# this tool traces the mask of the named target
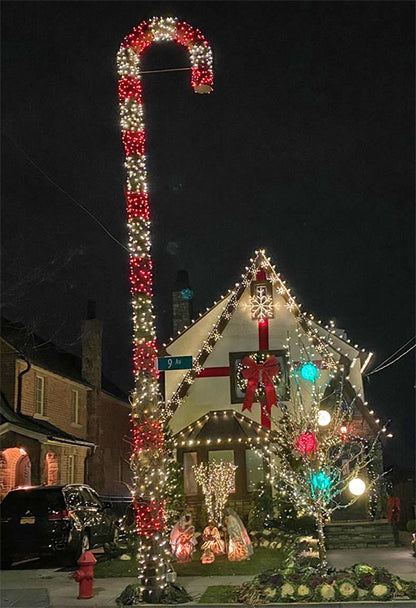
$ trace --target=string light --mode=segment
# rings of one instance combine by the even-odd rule
[[[208,93],[212,90],[213,78],[211,49],[201,32],[186,23],[170,17],[155,17],[139,24],[124,38],[117,56],[118,72],[119,76],[118,91],[122,137],[126,158],[125,163],[127,187],[126,194],[130,280],[133,314],[133,356],[134,390],[131,398],[133,430],[133,449],[130,462],[133,473],[132,499],[136,513],[137,530],[139,537],[138,552],[139,580],[141,592],[148,592],[142,598],[157,600],[159,591],[166,585],[165,566],[169,554],[167,541],[164,535],[166,526],[164,493],[167,476],[166,470],[168,457],[161,420],[163,414],[159,398],[158,375],[155,364],[157,353],[153,306],[153,267],[150,250],[151,244],[151,228],[145,151],[146,145],[140,65],[140,57],[144,50],[154,42],[174,41],[188,49],[191,66],[191,85],[196,93]]]
[[[266,256],[264,250],[257,251],[242,277],[242,281],[220,299],[204,316],[211,315],[212,327],[195,357],[193,368],[185,373],[169,400],[172,414],[182,402],[216,344],[240,303],[245,306],[248,288],[256,279],[259,269],[263,269],[267,280],[289,308],[292,315],[290,329],[283,344],[290,381],[290,394],[287,411],[280,412],[275,430],[268,436],[232,438],[232,442],[244,443],[264,454],[270,469],[269,477],[294,503],[299,514],[313,515],[317,524],[320,547],[324,546],[324,524],[336,508],[346,508],[348,504],[341,504],[335,499],[347,488],[350,481],[361,471],[370,469],[380,434],[385,427],[377,427],[378,422],[371,419],[359,384],[355,379],[359,369],[359,352],[339,336],[334,327],[326,331],[318,321],[304,313]],[[216,415],[211,413],[194,422],[186,435],[181,440],[183,447],[198,436],[205,419]],[[225,443],[231,438],[213,436],[199,440],[201,446]],[[358,435],[358,421],[352,416],[357,409],[364,415],[364,438]],[[377,473],[370,483],[368,489],[371,500],[376,496]],[[285,310],[280,306],[280,314],[289,319]],[[247,386],[239,386],[243,392]]]
[[[208,515],[209,520],[212,520],[220,524],[222,520],[224,508],[229,496],[235,489],[235,471],[238,467],[232,463],[221,461],[212,461],[208,463],[202,463],[192,466],[197,484],[201,486]]]

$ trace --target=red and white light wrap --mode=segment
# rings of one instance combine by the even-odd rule
[[[208,43],[200,31],[186,23],[170,17],[164,18],[155,17],[147,21],[142,22],[125,37],[117,56],[119,80],[118,91],[121,118],[122,138],[126,156],[127,186],[126,192],[129,236],[130,264],[130,281],[133,300],[135,397],[154,399],[157,393],[157,375],[155,368],[156,349],[152,294],[153,282],[153,270],[150,249],[150,213],[147,182],[146,159],[146,142],[140,69],[140,58],[144,50],[154,42],[173,41],[188,48],[191,67],[191,85],[196,93],[210,93],[213,87],[212,52]],[[133,409],[137,402],[135,398]]]
[[[156,363],[157,352],[153,305],[153,268],[151,256],[151,227],[146,165],[146,136],[144,122],[140,61],[142,52],[154,42],[173,41],[188,48],[191,67],[191,85],[196,93],[208,93],[212,91],[213,79],[211,48],[201,32],[188,24],[171,17],[163,18],[156,17],[138,24],[124,39],[117,56],[119,80],[118,87],[122,135],[126,158],[125,165],[127,175],[126,198],[128,220],[130,281],[133,311],[133,368],[135,381],[132,399],[133,443],[131,462],[134,478],[132,493],[135,508],[138,534],[149,541],[140,541],[138,554],[141,591],[164,587],[163,548],[164,543],[159,534],[165,527],[164,500],[163,495],[166,482],[166,454],[163,431],[160,420]]]

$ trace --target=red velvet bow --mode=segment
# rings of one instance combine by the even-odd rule
[[[276,357],[273,355],[268,358],[264,364],[256,364],[254,360],[246,355],[242,361],[243,368],[242,372],[243,378],[248,380],[242,411],[247,410],[251,412],[251,409],[257,387],[261,382],[265,389],[267,406],[271,409],[271,405],[277,405],[277,397],[273,381],[273,377],[278,375],[279,371],[279,366]]]

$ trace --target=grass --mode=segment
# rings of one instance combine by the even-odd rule
[[[199,603],[213,603],[211,604],[232,603],[235,593],[237,587],[228,585],[216,585],[214,586],[209,586],[203,594],[199,600]]]
[[[269,568],[279,568],[283,560],[284,556],[282,551],[263,548],[256,548],[250,559],[242,562],[229,562],[226,556],[219,556],[212,564],[202,564],[200,561],[200,552],[194,553],[192,562],[180,564],[176,563],[172,564],[179,577],[184,576],[215,576],[238,575],[255,575]],[[99,560],[96,565],[94,574],[96,578],[119,577],[133,577],[137,575],[137,566],[135,560],[124,561],[116,558],[108,560]]]

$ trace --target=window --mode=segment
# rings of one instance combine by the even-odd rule
[[[255,490],[258,483],[263,481],[264,479],[263,460],[261,456],[253,450],[245,450],[246,467],[247,485],[247,489],[250,493]]]
[[[83,496],[78,488],[68,488],[64,490],[64,494],[68,505],[71,509],[78,508],[84,504]]]
[[[75,424],[79,424],[79,391],[72,388],[71,393],[71,423]]]
[[[45,385],[45,381],[44,377],[36,375],[35,380],[35,401],[36,413],[40,415],[45,416],[45,390],[44,392]]]
[[[82,489],[82,493],[84,498],[85,504],[89,507],[91,507],[99,509],[103,509],[103,505],[98,496],[93,490],[89,488],[83,487]]]
[[[251,296],[250,300],[251,304],[251,313],[252,319],[262,320],[275,317],[274,316],[273,291],[270,283],[265,281],[261,282],[256,282],[251,284]]]
[[[192,467],[197,464],[197,452],[185,452],[183,455],[184,484],[184,489],[185,495],[195,495],[198,493],[198,489],[196,481],[194,472]]]
[[[234,463],[234,451],[232,450],[213,450],[208,452],[208,460],[209,462],[214,461],[222,461]]]
[[[275,383],[275,389],[279,401],[287,401],[290,397],[290,376],[285,351],[279,350],[269,350],[267,351],[258,351],[256,354],[267,357],[271,355],[275,356],[278,362],[279,368],[279,375]],[[243,403],[245,395],[245,389],[241,384],[241,363],[244,357],[254,354],[252,350],[245,352],[237,352],[229,354],[230,370],[230,381],[231,403]],[[257,395],[254,400],[258,402]]]
[[[69,455],[68,458],[68,483],[75,483],[75,455]]]

